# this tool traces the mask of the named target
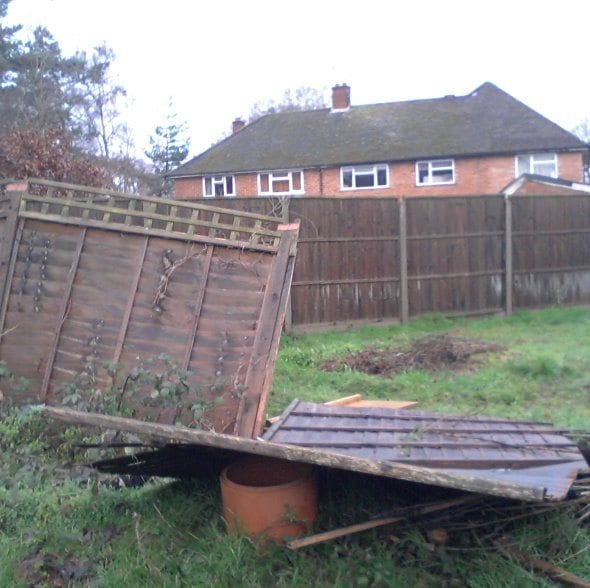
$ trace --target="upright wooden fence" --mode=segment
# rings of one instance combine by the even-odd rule
[[[345,324],[355,322],[398,319],[402,322],[425,313],[443,313],[449,315],[473,315],[565,304],[585,304],[590,302],[590,195],[529,196],[475,195],[462,197],[360,198],[301,198],[284,200],[256,198],[224,199],[227,206],[282,216],[284,222],[301,219],[301,230],[291,298],[291,322],[292,326]]]

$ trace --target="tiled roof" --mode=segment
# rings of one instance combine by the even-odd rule
[[[169,175],[175,177],[220,173],[288,169],[435,158],[499,154],[538,151],[586,150],[588,146],[579,139],[525,105],[491,83],[487,82],[469,94],[465,96],[358,106],[351,106],[348,111],[331,113],[329,109],[269,114],[252,123],[191,160]]]

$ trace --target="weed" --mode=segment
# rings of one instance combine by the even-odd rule
[[[452,533],[449,546],[432,546],[416,521],[401,527],[385,527],[295,552],[270,545],[264,554],[246,537],[227,535],[221,516],[219,483],[216,475],[193,481],[159,482],[137,489],[115,490],[105,483],[96,485],[60,474],[55,463],[62,463],[64,448],[78,433],[60,431],[60,443],[52,441],[45,426],[31,410],[16,411],[5,403],[0,408],[0,586],[58,585],[110,587],[129,586],[266,586],[287,587],[332,586],[500,588],[504,586],[549,587],[551,583],[499,555],[482,536],[463,531]],[[590,418],[590,309],[554,309],[544,312],[520,313],[508,319],[493,318],[451,321],[439,316],[399,325],[284,338],[281,345],[269,411],[278,413],[296,397],[312,401],[324,401],[358,392],[369,398],[419,400],[419,409],[553,421],[557,426],[587,429]],[[413,341],[430,334],[443,332],[503,344],[508,350],[468,372],[414,370],[388,377],[346,371],[327,373],[318,368],[322,361],[369,347],[410,348]],[[425,487],[325,469],[320,476],[320,510],[316,530],[326,530],[371,519],[388,510],[424,501]],[[504,529],[516,547],[586,578],[590,569],[590,530],[567,511],[515,523]],[[114,411],[139,393],[140,372],[135,381],[115,364],[87,374],[89,389],[114,390],[111,405]],[[164,363],[149,370],[160,393],[148,401],[166,403],[184,392]],[[11,374],[0,371],[0,385],[17,382]],[[449,528],[456,523],[452,516],[446,523]],[[202,409],[197,400],[194,410],[199,414]],[[418,429],[410,434],[419,439]]]

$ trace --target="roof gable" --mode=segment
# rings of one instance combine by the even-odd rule
[[[332,112],[328,109],[268,114],[194,158],[170,174],[177,177],[206,174],[302,168],[446,157],[470,156],[548,150],[584,150],[587,146],[575,136],[539,114],[494,85],[487,82],[466,96],[355,106],[344,112]]]

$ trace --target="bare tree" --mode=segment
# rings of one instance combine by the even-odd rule
[[[255,102],[251,108],[248,118],[250,123],[264,115],[272,113],[321,109],[327,107],[324,90],[308,87],[300,87],[295,89],[289,89],[285,90],[281,98],[277,100],[273,99]]]

